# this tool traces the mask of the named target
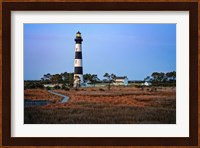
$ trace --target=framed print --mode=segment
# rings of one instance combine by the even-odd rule
[[[198,146],[198,2],[169,2],[165,3],[159,2],[71,2],[33,2],[13,3],[3,2],[3,18],[2,83],[2,111],[2,138],[3,146],[163,146]]]

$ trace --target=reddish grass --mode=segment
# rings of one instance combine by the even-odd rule
[[[112,90],[108,91],[100,91],[96,88],[94,92],[94,89],[89,88],[79,91],[68,91],[58,90],[54,91],[68,96],[70,97],[70,99],[68,105],[74,104],[72,105],[74,105],[80,102],[95,103],[101,103],[110,105],[114,105],[133,106],[138,106],[142,107],[147,106],[155,106],[160,107],[158,106],[163,104],[162,103],[170,102],[174,103],[176,97],[176,93],[175,90],[167,91],[160,91],[152,92],[142,91],[139,89],[135,88],[112,88]],[[123,91],[118,91],[119,89],[121,90],[123,89]],[[174,105],[173,108],[175,107]]]
[[[71,97],[67,103],[59,104],[53,104],[41,107],[37,107],[25,108],[25,123],[59,123],[82,124],[92,123],[95,124],[108,124],[113,123],[117,124],[122,123],[126,124],[129,123],[142,123],[146,124],[151,123],[176,123],[176,93],[175,89],[169,88],[160,88],[154,92],[150,92],[146,90],[141,90],[137,88],[133,87],[113,87],[109,91],[105,87],[103,91],[98,88],[83,88],[79,91],[71,90],[70,91],[56,90],[54,91]]]
[[[50,93],[46,90],[38,89],[26,89],[28,90],[24,90],[24,97],[25,99],[36,100],[46,100],[51,101],[55,103],[57,103],[63,98],[61,97]]]

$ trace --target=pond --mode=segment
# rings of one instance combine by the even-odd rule
[[[25,107],[38,106],[42,106],[52,103],[51,101],[45,100],[36,100],[24,99],[24,105]]]

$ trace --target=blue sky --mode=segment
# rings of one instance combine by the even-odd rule
[[[142,80],[147,76],[151,75],[152,72],[167,72],[176,70],[176,24],[24,24],[24,80],[39,80],[43,75],[48,73],[53,74],[65,72],[74,72],[75,43],[74,39],[77,31],[81,32],[83,40],[82,45],[83,67],[83,74],[88,73],[97,74],[100,79],[102,79],[105,72],[112,73],[118,76],[127,76],[131,80]]]

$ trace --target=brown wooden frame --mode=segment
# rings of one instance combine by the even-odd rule
[[[84,2],[72,2],[62,3],[56,2],[52,3],[46,2],[36,2],[32,3],[26,2],[22,3],[16,2],[11,3],[7,2],[3,2],[2,5],[2,29],[2,44],[3,42],[2,51],[2,118],[2,145],[5,146],[133,146],[131,145],[138,146],[198,146],[198,3],[196,2],[172,2],[165,3],[161,2],[155,2],[151,3],[145,2],[142,3],[138,2]],[[92,10],[106,11],[104,10],[111,11],[115,10],[124,11],[122,10],[134,11],[138,10],[145,11],[171,11],[190,11],[190,25],[189,32],[190,30],[189,39],[190,44],[189,47],[190,48],[189,63],[190,68],[189,71],[189,80],[190,78],[189,86],[190,108],[189,112],[190,118],[190,138],[182,138],[178,137],[174,138],[163,138],[159,137],[155,138],[107,138],[108,137],[100,138],[85,138],[81,137],[73,138],[26,138],[27,137],[19,138],[13,138],[10,136],[11,130],[11,105],[10,107],[11,101],[11,51],[11,11],[15,11],[31,11],[38,10],[42,11],[49,10],[55,11],[68,10],[68,11],[85,10],[94,11]]]

